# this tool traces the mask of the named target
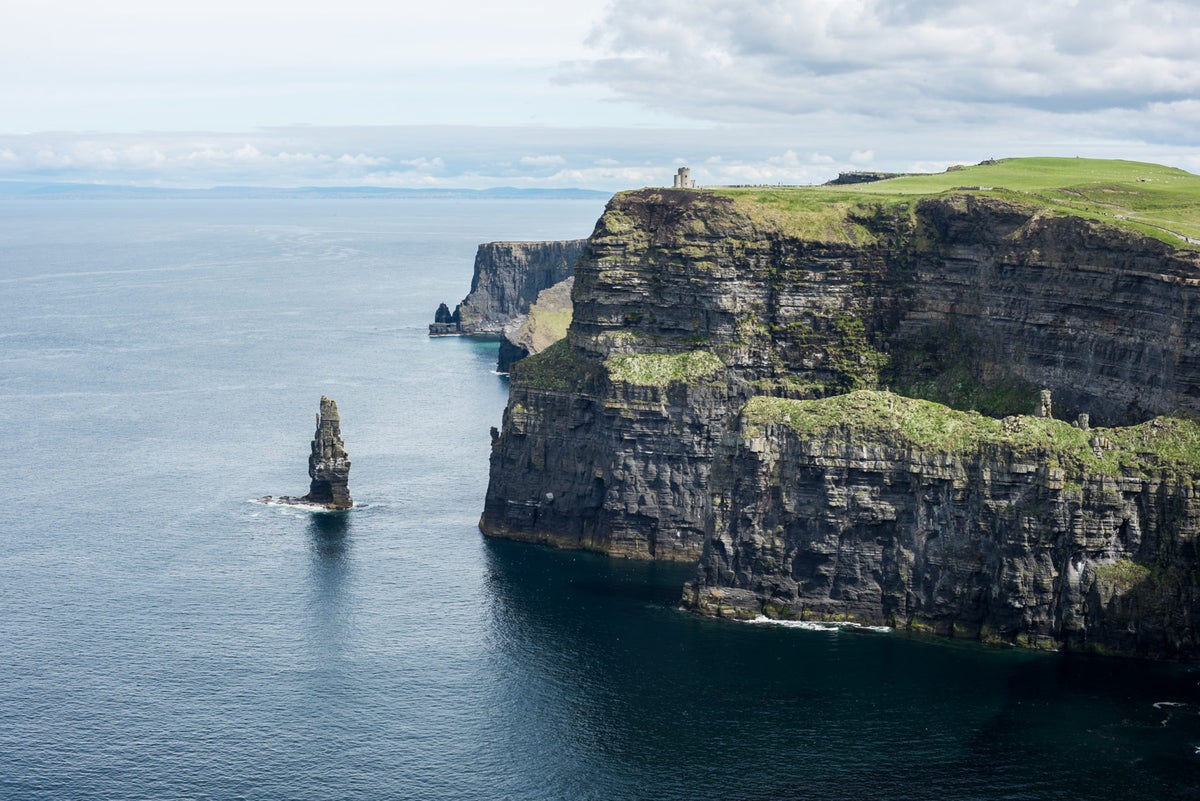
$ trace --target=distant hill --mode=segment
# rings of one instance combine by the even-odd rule
[[[491,199],[496,198],[607,199],[612,193],[601,191],[570,188],[556,189],[500,187],[481,190],[432,188],[428,189],[373,187],[272,187],[226,186],[199,189],[18,181],[0,181],[0,197],[102,199],[169,198],[217,199],[248,198],[277,199],[328,198],[362,199],[367,198],[470,198]]]

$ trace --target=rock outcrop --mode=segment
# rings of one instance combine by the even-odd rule
[[[500,344],[497,371],[508,372],[512,364],[528,356],[542,351],[565,337],[571,321],[573,308],[571,296],[575,278],[571,276],[552,286],[541,291],[527,313],[513,318],[503,329]]]
[[[332,510],[343,510],[352,508],[353,502],[348,489],[348,479],[351,463],[345,450],[340,431],[340,417],[336,402],[322,395],[316,421],[316,428],[312,442],[308,465],[310,480],[309,494],[301,497],[287,496],[264,496],[258,500],[264,503],[276,503],[288,505],[319,506]]]
[[[1189,478],[1154,467],[1071,472],[1048,456],[996,452],[894,453],[894,443],[852,440],[827,465],[805,466],[806,441],[778,436],[776,463],[796,466],[767,480],[777,493],[801,481],[825,487],[827,477],[882,493],[903,478],[933,488],[911,501],[885,500],[907,519],[937,519],[944,547],[965,552],[961,575],[940,567],[919,585],[911,573],[890,566],[893,596],[906,604],[858,601],[792,589],[797,603],[783,609],[769,560],[746,559],[732,568],[706,539],[736,550],[763,527],[744,517],[729,521],[762,475],[738,423],[750,398],[817,399],[883,387],[996,417],[1039,411],[1039,389],[1053,391],[1053,414],[1109,428],[1200,405],[1200,284],[1200,255],[1125,229],[1008,198],[966,192],[896,203],[848,203],[787,211],[765,196],[643,189],[615,196],[601,218],[575,271],[574,316],[567,339],[513,366],[509,405],[493,445],[491,479],[480,526],[485,534],[638,557],[703,560],[702,577],[689,596],[697,609],[859,616],[949,627],[1033,642],[1075,642],[1076,619],[1084,620],[1085,642],[1121,651],[1187,652],[1191,628],[1164,622],[1155,641],[1122,639],[1115,628],[1140,597],[1108,590],[1104,578],[1151,571],[1154,603],[1170,598],[1173,620],[1200,615],[1183,586],[1196,575]],[[964,589],[940,606],[923,600],[938,597],[942,575],[955,584],[993,587],[992,607],[1040,605],[1023,618],[967,610]],[[862,550],[861,571],[873,576],[886,548],[854,533],[846,552]],[[839,521],[853,514],[828,494],[803,512]],[[1103,450],[1107,434],[1083,424],[1068,428]],[[1026,596],[1012,588],[1021,559],[1021,581],[1051,588]],[[725,591],[739,601],[714,605],[703,598]],[[906,530],[894,546],[917,553]],[[1021,482],[1040,475],[1041,496]],[[1086,609],[1060,599],[1081,592]],[[994,510],[1012,503],[1016,522]],[[867,478],[862,460],[882,464]],[[861,448],[881,456],[855,460]]]
[[[309,459],[310,491],[304,498],[307,502],[324,505],[331,509],[348,509],[354,505],[348,489],[348,477],[351,463],[345,450],[340,431],[340,417],[335,401],[322,395],[320,409],[316,419],[317,424]]]
[[[825,400],[795,401],[758,397],[744,407],[713,469],[713,528],[695,581],[684,590],[685,603],[698,611],[722,616],[854,621],[1040,647],[1067,647],[1155,656],[1200,656],[1196,615],[1200,608],[1196,545],[1200,527],[1200,427],[1194,418],[1158,418],[1135,427],[1086,431],[1047,417],[1012,417],[996,420],[882,392],[863,391]]]
[[[499,337],[508,323],[517,316],[527,314],[539,293],[571,276],[575,263],[581,255],[585,240],[565,240],[544,242],[496,242],[480,245],[475,260],[470,292],[451,314],[444,302],[439,308],[429,329],[430,336],[465,335]]]

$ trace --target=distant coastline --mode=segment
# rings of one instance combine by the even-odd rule
[[[206,188],[187,188],[130,186],[103,184],[15,181],[0,181],[0,198],[43,199],[171,199],[372,199],[413,198],[429,199],[442,198],[465,199],[607,199],[613,193],[604,191],[572,188],[559,189],[500,187],[486,189],[404,188],[357,186],[317,187],[308,186],[296,187],[224,186]]]

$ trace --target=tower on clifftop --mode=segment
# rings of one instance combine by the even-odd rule
[[[679,189],[695,189],[695,183],[691,176],[689,167],[682,167],[678,169],[674,179],[673,187]]]

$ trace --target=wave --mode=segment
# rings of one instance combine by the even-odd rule
[[[884,633],[892,632],[893,628],[885,626],[869,626],[853,622],[831,621],[805,621],[773,619],[763,615],[759,615],[753,619],[745,621],[752,624],[759,624],[774,625],[811,631],[819,631],[834,632],[844,629],[854,629]]]
[[[330,509],[324,505],[286,496],[265,496],[251,499],[246,502],[316,513],[341,513],[367,507],[366,504],[356,504],[350,509]]]

